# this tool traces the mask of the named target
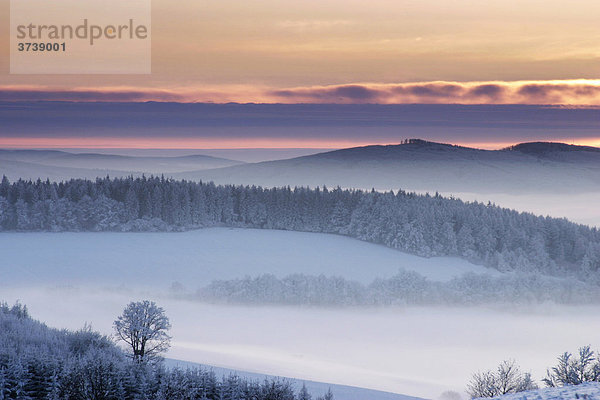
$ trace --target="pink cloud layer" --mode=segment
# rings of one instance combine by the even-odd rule
[[[194,102],[285,103],[392,104],[524,104],[600,106],[600,80],[563,80],[561,81],[526,81],[504,82],[500,81],[480,82],[446,82],[442,81],[392,84],[376,84],[364,83],[289,88],[279,89],[247,86],[206,88],[165,89],[132,87],[65,88],[36,86],[0,86],[0,101],[65,101],[88,102],[143,102],[147,101],[170,102]]]

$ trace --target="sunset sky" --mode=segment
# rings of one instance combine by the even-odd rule
[[[0,30],[0,46],[4,51],[0,67],[0,101],[56,100],[77,101],[164,101],[191,102],[393,104],[419,103],[438,104],[536,104],[600,106],[600,2],[593,0],[553,1],[523,0],[311,0],[299,1],[277,0],[204,0],[198,1],[154,0],[152,4],[152,75],[12,75],[8,73],[8,29]],[[0,146],[18,146],[21,137],[2,128]],[[9,27],[9,0],[0,0],[0,26]],[[578,142],[592,143],[600,134]],[[22,141],[23,147],[44,144]],[[203,145],[200,137],[194,146]],[[266,138],[254,139],[256,145]]]

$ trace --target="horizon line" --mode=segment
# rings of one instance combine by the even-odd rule
[[[67,150],[108,150],[167,151],[248,151],[256,150],[271,151],[283,150],[281,151],[298,150],[319,150],[330,151],[377,146],[400,146],[408,143],[399,142],[377,143],[357,143],[348,146],[316,147],[309,146],[307,147],[113,147],[58,146],[37,146],[33,147],[21,146],[6,146],[2,145],[2,140],[0,137],[0,150],[30,150],[37,151],[52,150],[69,152]],[[444,145],[456,147],[463,147],[478,150],[504,150],[518,145],[538,143],[555,144],[561,144],[569,146],[584,147],[591,147],[600,149],[600,140],[585,141],[575,140],[541,140],[501,142],[447,142],[423,139],[419,138],[409,138],[410,141],[420,141],[428,143]]]

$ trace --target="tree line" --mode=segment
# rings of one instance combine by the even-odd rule
[[[506,360],[501,362],[495,371],[491,370],[477,372],[473,374],[467,386],[467,391],[472,398],[498,397],[506,394],[538,389],[539,387],[533,380],[530,373],[523,372],[514,360]],[[541,382],[548,387],[574,386],[589,382],[600,382],[600,360],[597,353],[588,345],[581,347],[576,355],[566,351],[557,358],[557,364],[547,369],[545,378]]]
[[[0,183],[0,229],[7,231],[160,231],[181,230],[215,226],[226,226],[318,232],[339,234],[383,245],[420,256],[458,256],[502,271],[539,272],[554,275],[571,275],[600,285],[600,233],[597,228],[576,224],[564,219],[537,216],[485,204],[428,194],[422,195],[403,191],[389,192],[296,187],[266,188],[251,186],[220,185],[152,177],[86,180],[76,179],[59,183],[47,181],[19,181],[10,183],[5,176]]]
[[[261,304],[346,307],[351,306],[405,306],[452,305],[461,306],[508,303],[513,304],[538,304],[549,302],[560,304],[600,304],[600,291],[596,285],[570,278],[558,279],[537,274],[507,274],[496,277],[488,274],[465,273],[448,281],[431,281],[417,272],[401,270],[391,278],[379,278],[367,285],[341,277],[317,276],[301,274],[294,274],[279,278],[271,274],[227,280],[216,280],[192,293],[186,291],[182,285],[174,285],[170,291],[170,295],[201,301],[231,304]]]

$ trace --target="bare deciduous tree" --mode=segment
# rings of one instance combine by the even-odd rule
[[[171,338],[167,333],[171,326],[163,308],[159,307],[152,301],[145,300],[140,302],[130,302],[121,314],[114,323],[114,328],[118,339],[126,343],[131,349],[133,359],[138,362],[151,361],[159,359],[162,352],[166,351],[169,347]]]
[[[497,395],[497,391],[496,380],[493,372],[488,370],[489,371],[478,372],[474,373],[470,381],[467,386],[467,392],[472,398],[487,397],[493,397]]]
[[[472,398],[487,397],[493,397],[503,395],[509,393],[515,393],[523,391],[536,389],[539,387],[532,381],[530,373],[523,373],[514,360],[504,360],[497,368],[496,372],[490,371],[478,372],[473,375],[467,387],[467,391]]]

